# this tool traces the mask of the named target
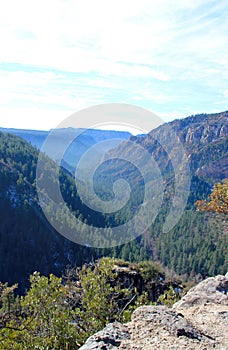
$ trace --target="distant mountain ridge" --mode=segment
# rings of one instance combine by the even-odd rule
[[[171,122],[170,125],[178,135],[184,146],[189,157],[190,165],[192,172],[196,171],[196,174],[203,177],[208,180],[211,179],[215,181],[228,177],[228,111],[211,114],[202,114]]]
[[[53,144],[53,149],[59,148],[59,154],[63,153],[62,152],[62,146],[66,138],[70,138],[73,133],[78,135],[67,149],[62,160],[62,166],[72,173],[74,173],[77,164],[80,159],[85,152],[90,148],[100,142],[112,139],[119,139],[119,141],[128,139],[132,136],[130,132],[124,131],[107,130],[91,129],[85,129],[81,128],[77,129],[71,128],[61,128],[48,131],[36,130],[32,130],[8,128],[0,128],[0,132],[6,132],[20,137],[27,141],[40,150],[44,142],[50,134],[50,133],[54,133]],[[104,143],[102,150],[105,154],[111,147],[108,143]],[[57,158],[53,160],[61,160]]]
[[[75,128],[66,128],[52,129],[48,131],[44,130],[22,129],[10,128],[6,128],[0,127],[0,131],[2,132],[6,132],[21,137],[32,144],[32,145],[37,147],[39,149],[41,148],[42,144],[47,136],[48,136],[48,134],[54,130],[60,130],[58,131],[64,130],[67,132],[69,132]],[[97,142],[113,138],[117,138],[128,139],[131,135],[131,133],[126,131],[110,130],[92,129],[78,128],[77,130],[81,133],[86,136],[90,136],[96,142]]]
[[[134,142],[140,145],[148,151],[156,161],[163,172],[170,166],[170,160],[162,146],[157,140],[162,140],[162,144],[169,146],[174,141],[169,139],[170,135],[170,129],[172,129],[180,140],[187,154],[192,175],[198,175],[202,177],[207,181],[215,182],[228,177],[228,111],[211,114],[200,114],[195,116],[191,116],[184,119],[177,119],[171,122],[164,124],[153,130],[145,137],[132,136],[129,142],[125,142],[116,149],[110,152],[114,156],[120,154],[126,155],[134,151]]]

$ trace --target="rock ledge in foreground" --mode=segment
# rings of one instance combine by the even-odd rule
[[[206,350],[210,349],[227,350],[228,338],[227,330],[228,320],[228,273],[224,276],[210,277],[191,289],[185,296],[170,309],[164,306],[142,306],[134,311],[131,322],[123,325],[117,322],[108,325],[101,331],[95,334],[87,340],[85,344],[80,350],[156,350]]]

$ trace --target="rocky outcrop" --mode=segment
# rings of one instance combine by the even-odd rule
[[[137,295],[141,295],[145,292],[148,296],[149,302],[157,302],[159,296],[163,294],[171,287],[178,291],[182,291],[183,287],[180,280],[173,278],[171,279],[167,277],[163,270],[159,265],[155,263],[150,265],[150,264],[145,263],[145,266],[139,263],[132,263],[123,261],[119,259],[116,259],[113,265],[112,273],[113,272],[115,276],[112,280],[108,281],[113,288],[117,284],[121,289],[125,289],[129,290],[128,301],[134,301]],[[68,272],[75,274],[69,277],[74,279],[74,295],[75,307],[80,307],[80,300],[82,292],[82,287],[78,277],[74,270]],[[121,294],[119,298],[114,299],[118,302],[118,307],[122,310],[126,304],[126,297],[124,300]],[[94,271],[98,265],[98,261],[93,263],[83,265],[87,267]]]
[[[101,349],[105,350],[114,349],[118,349],[123,339],[129,339],[130,337],[127,327],[120,323],[116,322],[115,323],[107,325],[102,331],[98,332],[94,335],[89,338],[84,346],[81,347],[80,350],[97,350]]]
[[[215,348],[222,349],[228,349],[228,334],[227,330],[228,326],[228,272],[225,276],[219,275],[215,277],[211,277],[203,281],[193,288],[178,302],[172,308],[177,312],[182,313],[185,317],[188,320],[203,333],[212,337],[215,341]]]
[[[138,144],[149,152],[159,167],[164,179],[172,180],[173,172],[171,165],[171,159],[181,160],[179,147],[176,147],[175,137],[173,137],[173,132],[177,135],[186,153],[192,175],[203,176],[208,181],[218,182],[228,176],[227,162],[228,128],[228,111],[212,114],[204,114],[193,116],[183,119],[178,119],[164,124],[153,130],[145,137],[132,137],[130,142],[126,142],[122,144],[117,148],[111,150],[110,155],[117,158],[122,156],[126,156],[130,154],[135,154],[135,160],[138,156],[134,143]],[[125,171],[121,165],[121,170],[116,164],[115,169],[112,169],[111,173],[114,179],[121,171],[122,176],[127,176],[131,170],[127,166]],[[145,160],[141,156],[140,167],[145,166]],[[213,169],[217,170],[213,174]]]
[[[227,328],[228,320],[228,274],[225,276],[218,276],[209,278],[203,281],[193,288],[178,302],[170,309],[164,306],[143,306],[139,308],[133,313],[131,322],[124,325],[117,322],[109,325],[103,330],[90,337],[85,344],[80,350],[104,350],[115,349],[128,350],[132,349],[139,350],[152,350],[154,349],[167,350],[167,348],[175,350],[184,349],[189,349],[204,350],[211,349],[226,350],[228,342]]]
[[[225,276],[219,275],[215,277],[211,277],[204,280],[194,287],[178,302],[172,308],[178,310],[185,308],[187,308],[195,306],[204,305],[208,303],[221,304],[228,305],[228,272]]]

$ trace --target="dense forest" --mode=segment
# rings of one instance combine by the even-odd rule
[[[50,226],[38,204],[38,199],[35,185],[36,167],[38,156],[38,150],[33,147],[25,141],[13,135],[0,133],[0,208],[1,212],[0,233],[0,280],[11,284],[19,282],[20,290],[23,290],[28,284],[28,280],[29,276],[33,271],[38,270],[43,274],[56,273],[59,277],[67,265],[75,266],[79,266],[83,263],[95,260],[99,257],[110,254],[116,256],[121,256],[121,247],[112,252],[96,249],[92,249],[71,242],[63,237]],[[77,195],[73,179],[65,172],[61,170],[61,185],[64,197],[70,205],[77,208],[78,215],[83,219],[89,217],[88,210],[86,210]],[[135,242],[129,243],[129,248],[132,252],[133,260],[140,260],[146,258],[146,250]],[[51,168],[54,163],[49,160]]]
[[[110,256],[133,262],[148,260],[156,260],[186,279],[193,278],[199,274],[203,277],[225,272],[227,265],[227,252],[224,248],[227,244],[227,222],[224,215],[196,211],[195,201],[207,198],[211,192],[213,184],[227,177],[227,112],[213,115],[201,115],[175,121],[170,124],[182,141],[190,160],[191,174],[191,186],[187,205],[183,215],[178,223],[171,231],[164,234],[162,228],[172,201],[173,185],[173,171],[166,153],[160,144],[155,140],[159,137],[165,140],[167,131],[165,126],[161,126],[146,137],[132,137],[129,145],[125,142],[121,151],[127,153],[134,142],[141,144],[150,152],[158,164],[165,181],[165,195],[162,208],[155,221],[143,236],[138,237],[128,243],[110,248],[95,248],[74,243],[60,235],[47,221],[40,207],[36,189],[36,169],[39,150],[19,137],[6,133],[0,133],[0,210],[1,214],[0,231],[0,280],[10,284],[19,283],[19,291],[23,292],[29,285],[29,275],[35,271],[39,271],[46,276],[51,273],[60,277],[67,266],[80,266],[84,263],[94,261],[103,256]],[[68,171],[62,167],[59,172],[61,192],[64,199],[68,206],[81,223],[80,228],[82,236],[87,224],[97,227],[113,227],[118,224],[127,222],[134,214],[137,206],[141,204],[143,196],[143,179],[134,167],[114,161],[107,170],[107,161],[101,169],[95,180],[96,191],[103,198],[108,199],[113,197],[112,187],[113,181],[118,178],[121,168],[121,174],[131,185],[132,193],[129,201],[124,209],[112,214],[96,213],[82,202],[75,186],[74,179]],[[46,168],[50,170],[49,174],[50,188],[53,184],[53,175],[57,165],[52,161],[43,155]],[[60,223],[65,212],[53,212]],[[117,154],[118,150],[113,150],[112,154]]]

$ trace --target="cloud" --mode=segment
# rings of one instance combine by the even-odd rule
[[[224,95],[226,99],[228,99],[228,89],[224,91]],[[227,101],[227,102],[228,102],[228,101]]]
[[[0,66],[0,88],[2,108],[8,111],[17,107],[19,112],[24,115],[23,108],[33,110],[34,106],[41,113],[48,112],[53,116],[55,111],[73,111],[96,103],[115,102],[140,103],[142,107],[154,109],[166,114],[168,110],[182,112],[187,105],[190,111],[206,109],[213,105],[224,107],[224,91],[226,91],[228,80],[228,41],[227,34],[228,26],[227,17],[228,11],[226,1],[202,0],[156,0],[126,1],[56,0],[33,2],[26,0],[9,0],[1,4],[0,13],[0,43],[1,47]]]

